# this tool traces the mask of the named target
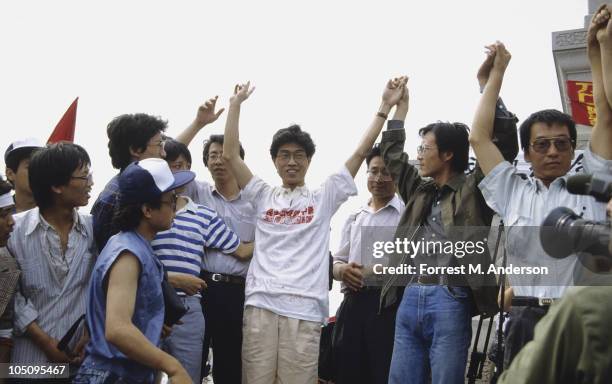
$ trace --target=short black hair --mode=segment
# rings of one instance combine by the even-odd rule
[[[0,178],[0,195],[3,195],[10,192],[13,188],[11,184],[6,180],[5,180],[2,178]]]
[[[366,164],[368,168],[371,161],[373,158],[378,156],[382,157],[382,154],[379,144],[375,144],[366,155]]]
[[[275,159],[281,146],[285,144],[293,143],[302,147],[306,153],[308,159],[311,159],[315,152],[315,145],[309,134],[301,129],[299,125],[292,125],[292,126],[278,130],[273,137],[270,149],[270,154],[273,160]]]
[[[431,132],[434,134],[439,155],[442,152],[450,152],[454,154],[451,160],[451,170],[457,173],[462,173],[468,168],[469,154],[469,129],[467,125],[457,122],[451,123],[438,121],[438,122],[430,124],[419,130],[419,135],[422,137]]]
[[[532,113],[527,119],[523,121],[519,128],[521,144],[521,147],[524,153],[528,153],[530,143],[531,127],[536,123],[544,123],[549,126],[556,124],[562,126],[566,126],[568,129],[573,148],[575,149],[576,145],[577,134],[575,122],[573,120],[569,115],[554,109],[545,109]]]
[[[192,162],[192,160],[190,152],[187,146],[184,144],[171,138],[166,138],[165,144],[164,146],[164,150],[166,154],[165,161],[171,162],[177,160],[180,155],[183,155],[190,165]]]
[[[208,159],[211,143],[215,143],[223,145],[224,139],[224,135],[220,134],[214,134],[204,141],[203,154],[203,161],[205,166],[208,167]],[[245,152],[241,144],[239,143],[240,152],[239,152],[241,159],[245,159]]]
[[[74,171],[91,164],[90,157],[84,148],[76,144],[68,142],[58,142],[60,143],[51,144],[34,152],[30,160],[29,171],[29,182],[36,205],[41,209],[45,209],[49,207],[53,204],[53,196],[52,187],[67,185],[70,181]]]
[[[10,169],[16,173],[18,170],[19,165],[22,161],[31,157],[32,153],[41,148],[33,147],[23,147],[12,151],[5,159],[5,163],[6,167]]]
[[[142,208],[145,204],[154,209],[159,209],[161,206],[161,196],[155,201],[139,204],[122,204],[119,196],[119,203],[116,207],[114,213],[113,222],[114,228],[120,231],[127,231],[134,230],[139,224],[143,217]]]
[[[107,130],[109,154],[111,158],[113,167],[122,171],[132,162],[132,157],[130,152],[130,148],[137,150],[145,150],[150,139],[158,133],[166,130],[167,126],[167,122],[158,117],[142,113],[135,114],[124,114],[113,119],[107,126]]]

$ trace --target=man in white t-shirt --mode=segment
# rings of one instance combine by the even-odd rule
[[[279,130],[273,137],[270,153],[278,173],[282,180],[282,186],[273,187],[253,175],[239,155],[238,124],[241,105],[254,90],[249,83],[236,86],[230,102],[225,130],[223,158],[230,165],[245,198],[255,204],[256,218],[255,249],[246,280],[242,357],[243,384],[280,382],[296,384],[316,382],[321,321],[328,316],[328,266],[329,230],[331,218],[342,203],[358,192],[353,179],[380,132],[390,110],[401,99],[407,78],[401,77],[388,82],[383,93],[381,106],[357,148],[341,169],[327,178],[320,188],[312,191],[305,186],[304,179],[316,147],[310,136],[296,125]]]

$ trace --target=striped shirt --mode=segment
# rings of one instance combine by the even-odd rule
[[[91,215],[81,214],[74,210],[74,223],[69,233],[67,247],[62,256],[59,235],[51,225],[46,222],[39,212],[37,207],[14,216],[15,226],[7,245],[8,249],[15,258],[22,272],[19,286],[20,290],[15,297],[15,320],[14,329],[16,333],[11,359],[12,363],[43,363],[49,361],[43,351],[28,337],[24,333],[27,327],[34,321],[43,331],[56,340],[60,340],[79,317],[85,313],[87,294],[87,288],[97,253],[93,235]],[[82,333],[81,329],[73,338],[69,348],[74,348]],[[60,268],[57,264],[57,260],[63,260],[64,265]]]
[[[226,254],[233,253],[238,247],[240,243],[239,237],[231,230],[225,224],[214,210],[203,205],[195,204],[189,197],[181,196],[188,200],[187,204],[177,212],[171,229],[158,233],[152,243],[153,249],[167,271],[172,272],[189,274],[199,276],[203,260],[206,254],[204,247],[215,248]]]
[[[244,242],[250,242],[254,241],[255,235],[255,228],[256,218],[254,205],[242,197],[242,191],[233,197],[228,199],[219,192],[214,184],[210,184],[203,180],[195,180],[188,184],[184,193],[185,195],[190,197],[195,203],[205,205],[214,209],[223,220],[240,238]],[[208,249],[202,267],[207,272],[246,277],[250,262],[239,260],[234,257],[225,254],[215,249]]]

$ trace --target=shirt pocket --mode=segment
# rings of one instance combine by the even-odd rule
[[[508,218],[508,222],[504,223],[507,226],[533,226],[533,222],[532,219],[524,215],[517,213],[511,213]]]
[[[33,263],[24,263],[20,265],[21,269],[20,281],[19,286],[24,296],[29,299],[34,299],[42,293],[45,285],[47,285],[44,272],[43,274],[41,265],[37,265]]]
[[[506,239],[506,247],[508,254],[508,265],[513,262],[523,263],[530,259],[535,249],[533,249],[528,245],[533,244],[539,244],[539,227],[534,226],[533,220],[525,215],[515,214],[509,218],[509,223],[505,223]]]

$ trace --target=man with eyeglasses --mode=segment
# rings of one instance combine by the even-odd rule
[[[175,209],[176,215],[172,227],[168,230],[158,233],[152,243],[153,249],[168,273],[168,279],[175,288],[189,310],[181,319],[182,324],[175,325],[170,336],[163,341],[164,349],[179,360],[195,383],[201,382],[202,353],[206,318],[206,329],[210,326],[208,307],[204,311],[200,302],[207,286],[206,282],[200,278],[202,267],[213,250],[228,257],[247,262],[252,255],[253,245],[241,243],[239,238],[226,224],[212,207],[196,203],[184,194],[185,186],[175,189],[178,198]],[[191,155],[186,145],[168,138],[165,148],[167,162],[174,173],[191,169]],[[222,367],[225,362],[221,359],[218,366]],[[214,360],[217,362],[217,353]]]
[[[389,369],[393,347],[395,320],[397,305],[379,311],[379,304],[381,285],[371,282],[372,259],[362,258],[362,249],[368,249],[368,237],[374,241],[383,241],[392,240],[393,234],[404,208],[404,204],[395,193],[395,185],[392,176],[385,166],[379,146],[375,146],[366,156],[367,172],[367,186],[371,196],[368,202],[357,211],[349,216],[344,225],[339,248],[334,254],[333,274],[335,279],[341,281],[344,300],[337,311],[333,345],[334,382],[338,384],[357,383],[387,384]],[[363,235],[363,231],[369,231],[371,236]],[[361,243],[365,236],[367,244]]]
[[[471,320],[474,315],[492,316],[497,310],[495,279],[491,274],[444,273],[444,270],[468,271],[470,265],[479,265],[485,268],[490,264],[489,251],[457,255],[452,251],[419,246],[414,252],[397,250],[387,254],[390,267],[412,267],[412,271],[404,274],[385,274],[380,302],[381,310],[398,305],[395,327],[394,343],[389,376],[389,384],[419,383],[463,383],[472,330]],[[394,118],[390,120],[381,142],[382,155],[387,168],[393,176],[400,196],[406,205],[395,234],[395,239],[416,244],[422,242],[436,244],[461,244],[480,241],[486,236],[480,228],[486,228],[490,225],[493,213],[484,202],[477,186],[483,175],[478,166],[467,175],[469,156],[468,127],[461,123],[438,122],[427,125],[419,130],[421,142],[417,149],[418,168],[412,164],[404,150],[406,137],[404,123],[408,110],[408,94],[407,89],[397,107]],[[509,159],[513,159],[517,152],[516,135],[509,134],[516,129],[514,116],[505,109],[495,119],[497,143]],[[422,271],[421,266],[438,267],[440,272]],[[478,79],[481,84],[487,83],[487,75],[479,72]]]
[[[32,155],[29,165],[29,183],[37,207],[14,216],[15,222],[13,234],[8,241],[7,247],[18,263],[21,270],[19,289],[15,299],[15,337],[11,360],[12,364],[43,364],[51,362],[71,364],[70,375],[76,374],[75,368],[83,360],[85,343],[89,339],[82,323],[74,336],[63,349],[58,343],[85,312],[87,301],[86,285],[89,281],[97,252],[94,241],[91,215],[79,213],[78,208],[88,205],[93,182],[90,170],[90,158],[83,148],[75,144],[64,142],[39,149]],[[38,382],[31,377],[21,382],[34,383]],[[68,378],[54,382],[72,382]]]
[[[241,105],[254,92],[249,83],[237,85],[231,98],[226,124],[222,159],[230,166],[245,199],[253,203],[256,214],[256,230],[255,249],[246,280],[242,354],[243,383],[253,384],[277,382],[303,384],[317,381],[317,367],[322,320],[328,317],[329,249],[329,229],[331,218],[344,201],[358,192],[353,179],[380,132],[389,112],[401,97],[406,79],[402,77],[388,81],[381,99],[381,106],[355,150],[339,171],[330,175],[320,188],[312,190],[305,185],[305,177],[315,151],[315,145],[310,135],[296,125],[281,129],[274,134],[270,150],[270,156],[282,181],[282,186],[274,187],[253,175],[239,155],[239,120]]]
[[[99,250],[103,249],[106,243],[111,236],[119,231],[113,224],[113,217],[117,203],[118,189],[118,179],[121,172],[132,162],[149,158],[165,158],[164,150],[165,138],[164,133],[167,127],[167,122],[158,117],[142,113],[120,115],[112,120],[107,126],[108,146],[113,168],[119,169],[119,174],[115,175],[106,185],[95,202],[91,210],[96,242]],[[193,138],[196,132],[204,126],[215,121],[224,110],[215,111],[216,98],[211,98],[199,107],[195,119],[176,139],[187,145]]]
[[[237,384],[242,383],[241,358],[243,317],[245,296],[245,281],[251,258],[241,258],[234,255],[225,253],[210,247],[203,261],[201,278],[207,283],[207,289],[202,292],[202,307],[205,313],[206,325],[202,366],[206,366],[209,350],[212,349],[214,360],[212,371],[213,381],[222,383]],[[244,198],[232,170],[223,159],[223,151],[224,135],[214,134],[204,141],[203,154],[203,163],[209,170],[213,183],[202,180],[196,180],[188,185],[185,192],[196,203],[206,205],[214,209],[230,229],[236,233],[242,241],[253,242],[255,235],[255,212],[254,205]],[[239,155],[244,160],[245,153],[243,148],[240,144]],[[202,375],[205,376],[209,373],[203,369]]]
[[[576,145],[576,127],[570,116],[556,110],[544,110],[533,113],[520,126],[521,145],[526,160],[530,162],[533,170],[533,177],[523,178],[512,165],[504,160],[491,141],[491,130],[495,108],[504,75],[511,56],[503,44],[498,42],[487,47],[490,76],[475,115],[470,142],[486,177],[479,186],[488,205],[500,215],[507,228],[507,240],[508,263],[523,266],[546,266],[549,270],[549,275],[509,275],[514,296],[511,300],[510,319],[507,329],[504,366],[508,366],[521,348],[532,339],[535,325],[547,311],[550,303],[560,299],[579,273],[575,255],[561,260],[551,259],[541,248],[538,227],[552,210],[560,206],[568,207],[586,219],[605,220],[605,204],[596,202],[592,196],[570,194],[565,188]],[[604,44],[598,41],[598,32],[607,29],[592,23],[588,33],[588,55],[592,69],[594,102],[597,115],[590,142],[584,152],[582,173],[609,172],[612,168],[612,109],[609,103],[610,97],[604,90],[604,81],[612,81],[612,64],[609,59],[609,49],[604,52]]]

